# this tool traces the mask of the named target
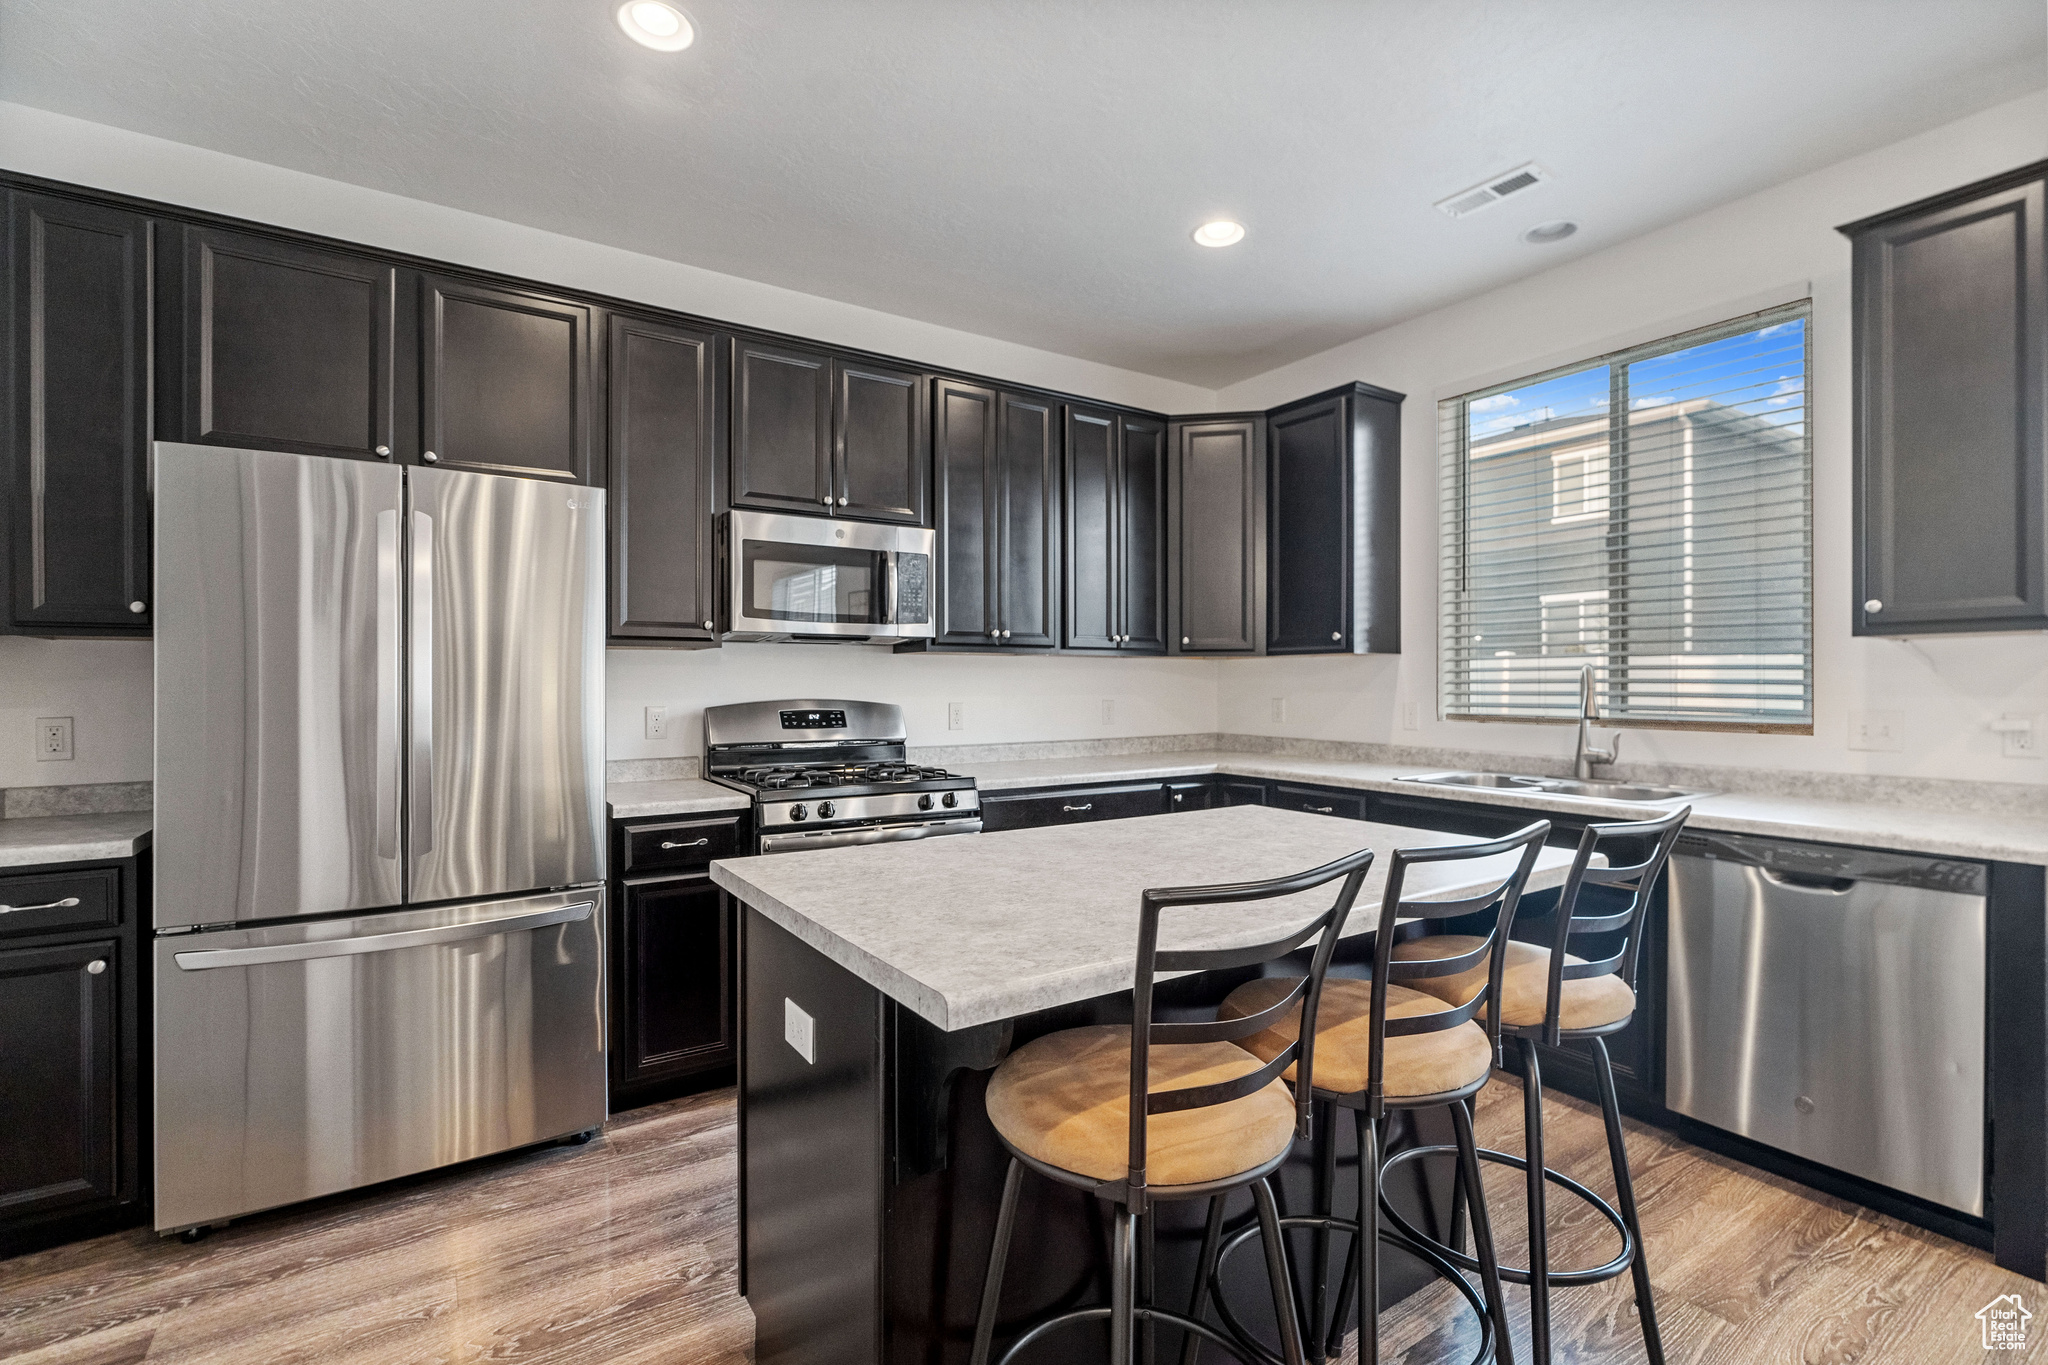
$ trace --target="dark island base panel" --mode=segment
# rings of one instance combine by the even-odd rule
[[[758,1365],[822,1362],[967,1362],[1007,1160],[982,1104],[990,1067],[1009,1048],[1058,1029],[1130,1019],[1128,1001],[1115,995],[954,1034],[944,1034],[749,908],[743,938],[744,1008],[740,1100],[742,1288],[755,1315]],[[1107,1301],[1108,1207],[1084,1193],[1026,1174],[1002,1303],[997,1348],[1044,1312]],[[1207,1209],[1206,1200],[1160,1206],[1153,1283],[1160,1304],[1186,1310]],[[1391,1192],[1392,1201],[1420,1227],[1449,1234],[1451,1164],[1432,1160]],[[1226,1294],[1241,1319],[1275,1344],[1270,1297],[1255,1240],[1226,1264]],[[1107,1350],[1106,1331],[1090,1323],[1057,1332],[1028,1354],[1029,1365],[1071,1360]],[[1434,1111],[1390,1119],[1389,1150],[1453,1141],[1447,1114]],[[1392,1304],[1427,1284],[1430,1272],[1404,1253],[1388,1248],[1382,1259],[1382,1300]],[[1312,1169],[1304,1142],[1281,1173],[1278,1191],[1284,1214],[1309,1212]],[[1338,1210],[1355,1210],[1357,1162],[1350,1115],[1339,1118]],[[815,1019],[815,1063],[806,1062],[784,1039],[785,999]],[[1165,982],[1161,990],[1189,1003],[1221,998],[1236,973]],[[1240,1192],[1227,1205],[1230,1232],[1251,1222],[1251,1196]],[[1157,1358],[1178,1359],[1181,1333],[1160,1328]],[[1306,1292],[1309,1233],[1296,1233],[1297,1276]],[[1333,1279],[1347,1243],[1335,1237]]]

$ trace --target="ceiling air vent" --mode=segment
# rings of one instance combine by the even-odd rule
[[[1482,209],[1504,198],[1525,191],[1551,178],[1537,164],[1531,163],[1490,178],[1486,182],[1466,189],[1437,202],[1434,206],[1452,218],[1462,217]]]

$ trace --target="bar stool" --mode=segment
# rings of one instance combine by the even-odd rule
[[[1498,1275],[1468,1100],[1485,1085],[1499,1057],[1499,1023],[1473,1023],[1500,988],[1515,909],[1551,826],[1542,820],[1504,838],[1478,843],[1395,850],[1382,900],[1371,980],[1331,977],[1324,984],[1314,1046],[1317,1063],[1313,1078],[1296,1082],[1297,1095],[1312,1095],[1326,1117],[1316,1130],[1316,1211],[1281,1223],[1314,1231],[1316,1267],[1311,1283],[1315,1360],[1339,1354],[1354,1293],[1359,1305],[1361,1365],[1378,1361],[1378,1242],[1383,1239],[1417,1256],[1459,1289],[1480,1320],[1482,1340],[1473,1361],[1510,1360],[1505,1304]],[[1388,1112],[1448,1107],[1460,1154],[1459,1177],[1471,1216],[1483,1301],[1432,1242],[1379,1228],[1372,1211],[1381,1198],[1383,1171],[1379,1125]],[[1513,872],[1483,893],[1454,900],[1404,898],[1408,869],[1416,865],[1465,862],[1518,854]],[[1335,1171],[1334,1110],[1352,1110],[1360,1153],[1357,1219],[1339,1219],[1332,1209]],[[1431,922],[1489,913],[1494,917],[1485,936],[1437,935],[1419,942],[1458,941],[1459,948],[1418,960],[1396,959],[1396,937],[1426,931]],[[1266,977],[1237,988],[1224,1002],[1224,1012],[1266,1016],[1271,1000],[1291,990],[1288,980]],[[1452,1005],[1402,984],[1470,972],[1481,984],[1469,998]],[[1352,1234],[1335,1310],[1326,1323],[1328,1236],[1332,1230]],[[1292,1017],[1239,1043],[1261,1058],[1281,1055],[1297,1034],[1298,1022]],[[1269,1239],[1273,1233],[1248,1227],[1227,1246],[1205,1247],[1199,1286],[1214,1280],[1220,1260],[1255,1231]],[[1239,1331],[1219,1293],[1216,1306],[1227,1324]],[[1219,1206],[1211,1204],[1211,1227],[1217,1227]]]
[[[1631,1023],[1636,1003],[1634,984],[1644,922],[1656,883],[1691,811],[1688,806],[1658,820],[1591,825],[1585,830],[1556,906],[1551,946],[1510,942],[1505,977],[1494,977],[1502,1032],[1517,1039],[1523,1063],[1525,1158],[1481,1148],[1480,1157],[1524,1171],[1530,1244],[1529,1268],[1500,1267],[1502,1278],[1530,1287],[1531,1350],[1537,1365],[1549,1365],[1549,1287],[1599,1283],[1630,1271],[1646,1349],[1651,1365],[1663,1365],[1664,1358],[1627,1157],[1611,1062],[1604,1038]],[[1544,1165],[1542,1091],[1537,1045],[1559,1047],[1566,1042],[1584,1043],[1595,1069],[1619,1211],[1587,1187]],[[1558,1185],[1593,1206],[1621,1236],[1621,1252],[1604,1266],[1568,1271],[1551,1271],[1547,1246],[1545,1182]],[[1418,988],[1454,1005],[1476,997],[1487,985],[1473,971],[1418,981]],[[1460,961],[1460,936],[1446,935],[1400,944],[1394,951],[1398,961]],[[1610,937],[1596,961],[1566,952],[1571,940],[1597,934]],[[1624,905],[1580,914],[1582,895],[1589,886],[1601,900],[1626,895]],[[1593,866],[1593,859],[1618,845],[1641,858],[1624,865]],[[1410,1239],[1429,1241],[1389,1206],[1387,1215]],[[1473,1259],[1434,1242],[1435,1250],[1468,1269]],[[1449,1148],[1414,1148],[1393,1158],[1398,1163]]]
[[[1293,1097],[1277,1077],[1292,1067],[1312,1076],[1315,1039],[1283,1049],[1263,1065],[1234,1043],[1296,1010],[1315,1020],[1327,965],[1374,855],[1365,849],[1309,871],[1258,883],[1148,890],[1141,895],[1132,1024],[1073,1028],[1035,1039],[1006,1057],[990,1079],[985,1100],[989,1117],[1010,1156],[978,1317],[971,1361],[987,1365],[1021,1181],[1026,1170],[1114,1204],[1110,1304],[1061,1312],[1032,1326],[1007,1348],[1001,1361],[1070,1322],[1109,1319],[1112,1365],[1132,1365],[1136,1323],[1168,1323],[1244,1358],[1238,1345],[1203,1323],[1137,1299],[1136,1250],[1155,1202],[1217,1196],[1250,1186],[1261,1226],[1269,1227],[1267,1262],[1288,1365],[1301,1365],[1303,1358],[1269,1175],[1285,1161],[1297,1135],[1307,1137],[1312,1115],[1306,1089]],[[1266,1009],[1247,1016],[1188,1022],[1153,1021],[1156,974],[1252,967],[1294,952],[1315,939],[1310,973]],[[1343,878],[1332,906],[1280,938],[1241,948],[1162,951],[1158,946],[1161,911],[1253,903],[1308,891]]]

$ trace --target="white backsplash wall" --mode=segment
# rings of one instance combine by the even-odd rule
[[[888,702],[904,706],[912,746],[1111,739],[1214,731],[1219,665],[1203,660],[971,654],[896,654],[884,648],[754,643],[700,651],[615,649],[608,652],[609,700],[608,756],[614,760],[701,755],[703,708],[708,705],[813,697]],[[666,706],[669,733],[662,740],[645,737],[645,707]],[[948,706],[962,703],[964,726],[948,730]],[[1103,702],[1110,703],[1111,719],[1103,720]]]
[[[147,781],[152,777],[153,654],[148,641],[47,640],[0,635],[0,788]],[[72,717],[74,728],[74,758],[68,761],[36,761],[35,722],[42,717]]]
[[[1574,733],[1563,726],[1440,721],[1436,697],[1438,400],[1469,389],[1748,311],[1766,294],[1807,282],[1813,297],[1811,418],[1814,432],[1816,733],[1811,737],[1630,730],[1623,742],[1623,762],[1729,765],[2048,784],[2048,762],[2004,759],[1988,722],[2003,713],[2048,717],[2048,636],[2037,634],[1891,640],[1851,636],[1850,244],[1834,227],[2048,156],[2048,93],[2041,92],[1806,176],[1225,389],[1219,409],[1263,408],[1359,378],[1407,393],[1403,430],[1403,655],[1398,658],[1247,660],[1220,668],[1218,729],[1224,732],[1388,743],[1551,756],[1570,752]],[[1851,715],[1867,711],[1899,712],[1905,735],[1896,753],[1849,749]],[[1569,211],[1561,196],[1488,211],[1546,219]],[[1403,711],[1413,705],[1417,729],[1403,728]]]

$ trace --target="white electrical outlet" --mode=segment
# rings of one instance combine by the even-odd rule
[[[1100,715],[1101,723],[1105,725],[1115,724],[1115,707],[1113,699],[1106,698],[1101,700],[1100,709]]]
[[[1273,723],[1285,723],[1287,719],[1287,699],[1283,697],[1276,697],[1271,699],[1271,719]]]
[[[947,714],[947,728],[952,731],[959,731],[965,729],[965,712],[964,703],[956,701],[948,703]]]
[[[2039,760],[2042,756],[2042,740],[2039,717],[2004,715],[1991,722],[1990,728],[1999,735],[2001,743],[2001,756],[2010,759]]]
[[[1419,729],[1419,703],[1412,701],[1406,701],[1401,704],[1400,711],[1400,723],[1403,730],[1413,731]]]
[[[645,738],[654,739],[665,738],[667,731],[666,706],[647,706],[645,710]]]
[[[785,997],[785,1042],[808,1063],[815,1065],[815,1019],[790,1000]]]
[[[1849,720],[1848,747],[1852,750],[1881,751],[1900,751],[1902,747],[1905,724],[1905,717],[1903,711],[1886,710],[1851,713]]]
[[[38,718],[36,722],[36,761],[68,761],[74,759],[73,734],[73,719],[68,717],[55,718]]]

